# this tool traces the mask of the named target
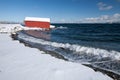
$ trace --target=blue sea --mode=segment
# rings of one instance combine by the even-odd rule
[[[62,56],[69,61],[70,61],[83,64],[90,64],[95,67],[109,71],[111,71],[120,75],[120,24],[51,24],[57,27],[48,31],[31,30],[23,31],[18,32],[18,39],[32,46],[33,47],[41,49],[41,48],[47,51],[55,52],[55,53],[60,55]]]

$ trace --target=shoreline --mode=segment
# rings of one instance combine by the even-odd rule
[[[54,57],[60,59],[64,59],[62,60],[68,61],[68,59],[64,58],[62,55],[58,54],[55,52],[48,50],[43,49],[45,48],[39,47],[39,48],[36,46],[40,46],[42,45],[34,44],[33,45],[29,44],[30,42],[22,40],[19,40],[17,38],[17,34],[11,34],[11,38],[14,40],[17,40],[21,43],[22,43],[26,46],[33,48],[39,49],[41,52],[41,50],[45,52],[47,54],[49,54]]]
[[[82,64],[91,68],[95,71],[99,71],[109,76],[115,80],[120,80],[120,75],[113,72],[109,71],[99,68],[93,66],[89,64]]]
[[[2,48],[0,48],[1,53],[0,54],[0,80],[19,80],[17,79],[24,80],[59,80],[94,80],[113,80],[113,79],[106,75],[100,72],[96,72],[92,69],[81,64],[70,62],[52,57],[49,55],[45,54],[45,52],[43,51],[39,51],[39,50],[35,48],[31,48],[24,45],[23,42],[21,45],[20,42],[18,40],[14,41],[12,39],[10,36],[10,34],[0,34],[0,46],[1,44]]]
[[[13,40],[17,40],[21,43],[25,45],[26,46],[33,48],[36,48],[40,50],[41,52],[41,50],[45,52],[45,54],[48,54],[56,58],[61,59],[66,61],[70,61],[69,60],[65,58],[61,55],[55,52],[43,49],[44,48],[40,47],[39,48],[34,46],[30,44],[29,43],[29,42],[23,40],[19,40],[17,38],[17,34],[12,34],[11,36]],[[109,71],[99,68],[93,66],[89,64],[81,64],[88,67],[92,69],[96,72],[100,72],[107,75],[113,79],[114,80],[120,80],[120,75],[113,72]],[[61,47],[61,49],[62,49],[62,48]]]

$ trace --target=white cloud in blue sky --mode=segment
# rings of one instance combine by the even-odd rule
[[[109,10],[113,8],[113,6],[105,4],[106,3],[100,2],[97,4],[99,8],[99,10]]]
[[[82,20],[81,19],[81,23],[118,23],[116,22],[120,23],[120,13],[116,13],[112,15],[102,15],[98,17],[94,17],[86,18]]]
[[[0,16],[0,21],[18,21],[22,22],[26,16],[35,17],[47,17],[51,18],[51,22],[69,22],[79,22],[90,18],[90,21],[93,20],[92,22],[93,22],[97,21],[94,19],[95,17],[98,18],[97,16],[99,16],[107,14],[108,16],[113,15],[116,13],[120,13],[120,0],[90,0],[92,1],[86,0],[0,0],[0,11],[1,9]],[[91,18],[89,17],[93,17],[93,19]]]
[[[69,20],[63,19],[56,21],[53,22],[56,23],[120,23],[120,13],[116,13],[112,15],[103,15],[96,17],[90,17],[82,19],[76,20]]]
[[[116,0],[119,2],[120,2],[120,0]]]

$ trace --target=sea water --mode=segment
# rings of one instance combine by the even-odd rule
[[[33,46],[35,46],[35,44],[37,44],[37,48],[40,44],[40,47],[42,47],[46,50],[52,51],[57,53],[70,61],[71,61],[84,64],[86,63],[90,63],[92,65],[96,66],[96,67],[104,69],[120,74],[120,24],[53,24],[57,27],[56,28],[49,31],[45,31],[31,30],[18,32],[18,39],[21,39],[30,43],[35,43]]]

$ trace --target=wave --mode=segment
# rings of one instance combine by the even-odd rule
[[[59,27],[56,28],[58,29],[67,29],[67,27],[61,26]]]
[[[28,34],[20,33],[20,35],[18,35],[19,38],[30,42],[37,43],[39,44],[52,46],[57,48],[61,48],[61,47],[65,49],[67,49],[74,52],[72,53],[74,54],[81,55],[86,54],[88,56],[89,54],[89,57],[97,56],[98,59],[109,58],[113,60],[120,60],[120,52],[112,50],[108,50],[97,48],[92,47],[88,47],[80,45],[74,44],[64,43],[60,43],[48,41],[41,39],[35,38],[31,36],[26,35]]]
[[[70,61],[79,63],[84,64],[88,64],[100,69],[112,72],[113,73],[120,75],[120,52],[112,50],[108,50],[92,47],[88,47],[80,45],[65,43],[60,43],[56,42],[48,41],[42,39],[36,38],[21,32],[18,32],[18,40],[24,40],[22,41],[29,44],[33,44],[34,47],[37,46],[36,48],[40,47],[41,48],[45,50],[46,52],[50,51],[51,53],[49,54],[55,53],[57,57],[61,56],[61,59],[69,60]]]

